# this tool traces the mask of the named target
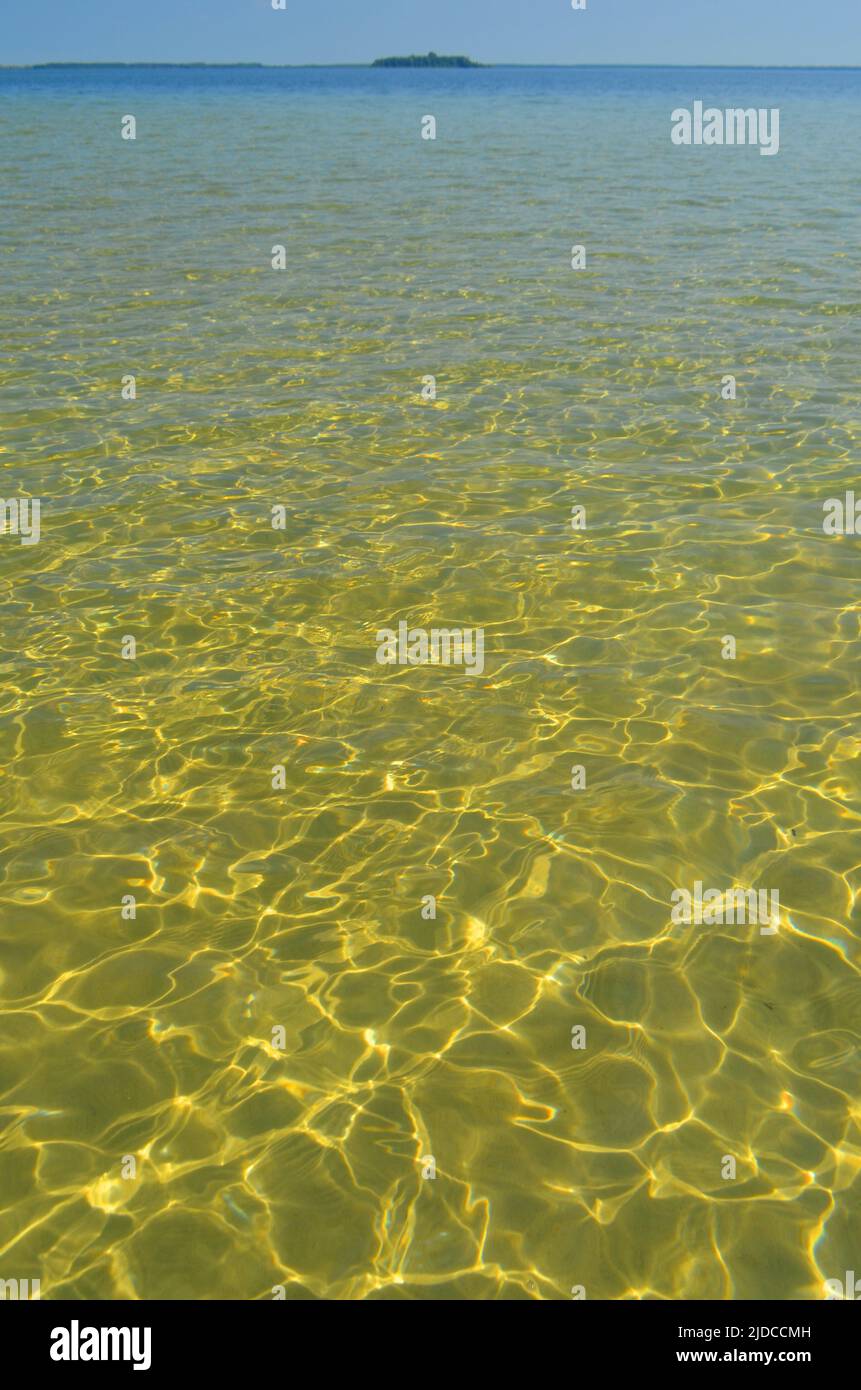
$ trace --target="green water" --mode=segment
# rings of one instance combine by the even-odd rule
[[[3,496],[42,499],[39,543],[1,535],[0,1277],[41,1278],[42,1298],[225,1298],[496,1299],[738,1298],[814,1299],[861,1259],[858,536],[823,532],[823,502],[861,485],[859,466],[859,73],[492,70],[466,72],[1,74]],[[695,101],[781,108],[781,150],[674,148],[671,110]],[[485,669],[377,664],[377,631],[403,619],[416,628],[483,628]],[[695,885],[779,891],[780,924],[672,925],[672,892]],[[124,114],[136,114],[137,140],[119,138]],[[571,270],[572,245],[586,245],[586,270]],[[438,119],[437,140],[420,139],[426,113]]]

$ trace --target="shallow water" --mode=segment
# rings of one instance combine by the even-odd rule
[[[860,72],[565,69],[401,72],[2,72],[0,181],[8,193],[1,244],[4,495],[42,498],[39,544],[0,536],[2,799],[0,966],[0,1277],[40,1277],[43,1298],[272,1298],[459,1298],[723,1298],[821,1299],[824,1281],[860,1267],[859,536],[823,533],[823,502],[858,486]],[[669,140],[671,109],[694,102],[781,108],[781,150],[677,148]],[[485,670],[378,665],[376,632],[398,624],[485,629]],[[671,896],[694,885],[779,890],[780,925],[672,925]],[[587,245],[586,271],[570,269],[572,244]],[[136,114],[137,141],[119,138],[124,114]],[[426,113],[438,119],[436,142],[419,137]],[[286,247],[287,271],[270,268],[272,245]],[[737,375],[737,400],[720,398],[725,375]],[[122,400],[123,375],[136,375],[137,399]]]

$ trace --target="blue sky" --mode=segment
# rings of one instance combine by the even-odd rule
[[[273,11],[270,0],[4,0],[0,26],[0,63],[8,65],[50,61],[260,61],[272,63],[365,62],[384,55],[415,52],[463,53],[485,62],[768,64],[861,64],[861,0],[587,0],[587,11],[573,12],[570,0],[287,0],[287,11]]]

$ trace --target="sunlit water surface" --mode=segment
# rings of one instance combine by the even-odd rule
[[[823,534],[823,501],[859,485],[861,75],[852,72],[497,70],[462,73],[366,71],[5,73],[1,76],[3,495],[42,498],[40,543],[0,537],[2,853],[0,940],[0,1276],[41,1277],[43,1298],[269,1298],[280,1283],[289,1298],[571,1298],[822,1298],[824,1280],[861,1267],[859,1088],[859,537]],[[670,111],[694,102],[781,108],[781,150],[674,148]],[[485,671],[377,665],[375,632],[403,618],[413,626],[484,627]],[[778,889],[781,927],[672,925],[671,893],[694,885]],[[137,141],[119,138],[123,115],[136,115]],[[419,138],[424,114],[438,119],[437,141]],[[586,271],[571,270],[572,245],[587,246]],[[720,399],[725,375],[738,377],[737,401]],[[572,506],[586,506],[586,530],[571,530]]]

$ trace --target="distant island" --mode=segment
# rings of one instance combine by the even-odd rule
[[[427,55],[411,55],[407,57],[388,57],[375,60],[372,66],[379,67],[442,67],[477,68],[481,65],[464,56],[453,56],[439,55],[430,51]]]

